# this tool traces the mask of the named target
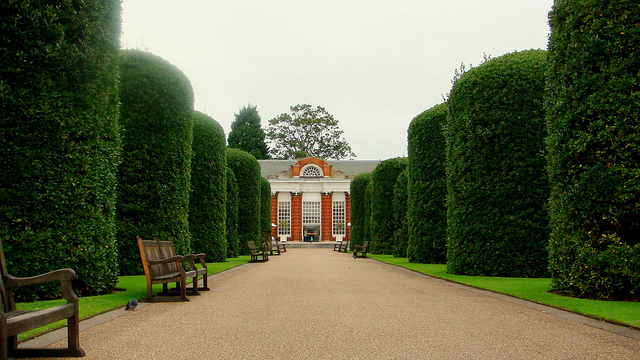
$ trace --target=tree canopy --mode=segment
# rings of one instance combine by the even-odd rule
[[[269,155],[268,148],[265,142],[265,133],[261,126],[261,119],[256,107],[249,104],[240,109],[239,113],[234,114],[235,118],[231,125],[231,130],[228,136],[228,147],[242,150],[248,152],[257,159],[268,159]]]
[[[285,159],[297,159],[307,157],[316,157],[328,159],[341,159],[355,156],[346,140],[342,137],[343,131],[338,128],[339,122],[321,106],[313,107],[307,104],[290,106],[290,114],[284,113],[270,120],[267,132],[267,137],[272,146],[270,153],[274,158]]]

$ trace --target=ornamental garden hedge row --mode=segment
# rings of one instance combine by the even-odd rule
[[[124,132],[123,139],[122,162],[119,169],[118,200],[117,208],[118,230],[117,236],[121,275],[142,274],[142,268],[136,241],[136,236],[148,239],[156,237],[160,239],[171,239],[174,243],[178,254],[191,253],[188,217],[192,148],[193,118],[193,90],[187,77],[177,68],[158,56],[135,50],[121,51],[120,62],[120,93],[121,97],[120,116]]]
[[[445,166],[446,162],[444,128],[448,113],[448,106],[444,103],[430,108],[413,119],[408,130],[409,177],[408,186],[409,200],[407,212],[407,220],[409,224],[407,256],[410,262],[421,263],[436,263],[441,264],[446,262],[446,181]]]
[[[238,210],[238,186],[236,178],[232,170],[227,165],[226,172],[226,232],[227,254],[228,259],[238,257]]]
[[[117,279],[117,258],[115,250],[115,221],[116,167],[119,162],[121,143],[118,113],[117,69],[120,28],[120,1],[106,0],[80,3],[66,0],[53,5],[46,2],[4,1],[0,3],[0,93],[0,207],[0,235],[11,275],[30,276],[65,267],[73,268],[78,276],[73,285],[80,295],[104,293],[114,289]],[[17,301],[48,299],[59,294],[59,284],[31,286],[14,293]]]
[[[407,257],[407,250],[408,232],[409,224],[407,220],[408,194],[408,168],[405,168],[398,177],[394,185],[393,194],[393,206],[395,219],[396,223],[393,238],[393,244],[392,253],[394,257]]]
[[[227,164],[236,176],[238,188],[238,255],[248,255],[247,241],[258,241],[261,237],[261,217],[260,212],[261,194],[260,189],[261,177],[260,166],[254,156],[242,150],[229,148],[227,150]]]
[[[227,168],[226,159],[226,144],[224,131],[218,122],[203,113],[195,111],[194,116],[193,140],[192,147],[193,153],[191,175],[191,191],[189,206],[189,224],[192,237],[191,245],[194,253],[205,253],[207,262],[220,262],[225,260],[227,256],[226,225],[226,181],[225,177]]]
[[[365,194],[367,186],[371,179],[371,173],[362,173],[353,178],[350,184],[350,216],[351,222],[350,245],[351,249],[355,245],[362,245],[365,240],[364,232],[365,224]]]
[[[396,224],[393,205],[393,194],[394,186],[399,175],[406,167],[408,163],[407,158],[394,158],[383,161],[376,167],[372,173],[371,206],[371,226],[370,251],[375,254],[392,254],[393,242],[393,235],[396,228]]]
[[[546,246],[548,242],[548,219],[545,207],[549,194],[544,151],[545,124],[543,103],[545,87],[546,53],[542,49],[512,53],[496,58],[466,72],[455,82],[448,101],[449,115],[445,133],[447,144],[447,233],[448,241],[447,268],[450,273],[457,274],[492,276],[538,277],[547,275],[548,255]]]
[[[271,241],[272,234],[271,209],[271,188],[270,184],[268,180],[260,176],[260,218],[261,236],[262,242]]]
[[[363,237],[363,241],[371,241],[371,207],[372,199],[373,179],[371,179],[367,185],[365,190],[364,205],[364,227],[363,231],[364,235]]]
[[[640,8],[635,1],[566,1],[556,1],[550,16],[551,32],[549,47],[549,84],[547,117],[548,127],[548,167],[551,185],[550,208],[551,229],[550,248],[550,263],[553,289],[570,292],[576,295],[599,298],[638,296],[640,292],[640,175],[640,83],[639,79],[640,67]]]

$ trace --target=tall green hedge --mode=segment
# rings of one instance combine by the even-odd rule
[[[74,286],[81,295],[110,292],[117,282],[117,258],[115,250],[115,223],[116,167],[119,161],[121,144],[118,116],[117,63],[120,29],[120,1],[106,0],[80,3],[68,0],[55,2],[17,1],[0,1],[0,144],[0,239],[3,243],[9,270],[14,276],[30,276],[63,267],[75,269],[77,276]],[[15,294],[18,301],[47,299],[60,294],[59,283],[21,289]]]
[[[406,167],[408,163],[407,158],[394,158],[383,161],[376,167],[372,173],[371,208],[371,241],[370,252],[377,254],[392,254],[393,242],[393,235],[396,227],[393,204],[393,194],[394,186],[399,175]]]
[[[261,176],[260,181],[260,217],[261,237],[263,242],[270,241],[272,236],[271,201],[271,187],[269,181]]]
[[[218,122],[205,114],[195,111],[192,148],[193,152],[191,175],[191,191],[189,206],[189,225],[192,236],[191,245],[194,253],[205,253],[209,262],[220,262],[225,260],[227,255],[226,228],[225,224],[226,218],[226,181],[225,177],[227,168],[226,159],[226,145],[224,131]]]
[[[364,203],[364,216],[363,223],[364,221],[363,238],[363,242],[367,241],[371,242],[371,215],[373,180],[371,179],[367,185],[365,190]]]
[[[446,162],[444,128],[448,113],[447,103],[430,108],[413,119],[408,129],[409,179],[408,185],[409,201],[407,213],[407,220],[410,225],[408,231],[408,246],[407,255],[410,262],[421,263],[446,263],[446,181],[445,166]]]
[[[577,295],[600,298],[635,295],[640,295],[640,54],[640,7],[636,1],[567,1],[556,1],[550,16],[552,30],[549,46],[549,61],[550,65],[547,120],[548,124],[548,166],[551,184],[550,211],[551,224],[550,261],[553,289],[572,292]]]
[[[238,187],[238,254],[243,255],[248,254],[247,241],[254,241],[259,246],[258,242],[261,237],[261,217],[260,212],[261,194],[260,190],[261,178],[260,167],[255,157],[244,151],[237,149],[227,149],[227,163],[236,176]]]
[[[544,139],[545,127],[543,102],[545,87],[546,53],[540,49],[508,54],[489,61],[465,73],[453,86],[449,101],[449,116],[445,133],[447,144],[447,232],[448,242],[447,265],[449,273],[491,276],[536,277],[547,275],[548,255],[548,219],[545,207],[549,193],[545,165]]]
[[[226,174],[226,231],[227,253],[227,257],[230,258],[238,257],[239,253],[238,232],[238,184],[235,176],[232,170],[227,165]]]
[[[117,242],[122,274],[140,274],[142,270],[140,255],[136,242],[137,236],[147,239],[155,237],[173,240],[177,254],[189,253],[190,249],[190,235],[188,219],[193,127],[193,90],[187,77],[177,68],[158,56],[135,50],[121,51],[120,64],[121,71],[120,84],[121,103],[120,116],[124,130],[122,161],[119,170],[118,204],[117,208],[118,224]]]
[[[395,221],[396,223],[393,238],[393,245],[392,252],[394,257],[407,257],[408,232],[409,224],[407,220],[408,196],[408,168],[405,168],[398,177],[394,185],[393,194],[393,205]]]
[[[350,246],[357,245],[362,245],[365,240],[365,195],[367,186],[371,179],[371,173],[362,173],[353,178],[350,184],[350,217],[351,221],[350,240]]]

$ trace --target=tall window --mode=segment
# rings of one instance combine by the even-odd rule
[[[332,217],[333,233],[335,235],[345,235],[345,225],[346,227],[345,220],[345,201],[333,201],[333,212],[332,210],[333,219]]]
[[[303,201],[303,209],[302,218],[303,224],[321,224],[321,201]]]
[[[291,235],[291,203],[288,201],[278,201],[278,235]]]

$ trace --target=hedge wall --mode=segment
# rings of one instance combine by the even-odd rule
[[[191,175],[191,191],[189,206],[189,225],[192,236],[191,246],[194,253],[206,253],[208,262],[220,262],[225,260],[227,255],[226,228],[225,224],[226,218],[226,181],[225,176],[227,168],[226,161],[226,146],[224,130],[214,119],[195,110],[192,148],[193,152]]]
[[[227,253],[227,257],[230,258],[238,257],[239,253],[238,234],[238,186],[236,178],[232,170],[227,165],[226,174],[226,231]]]
[[[393,194],[393,205],[395,221],[396,223],[393,238],[393,246],[392,251],[394,257],[407,257],[408,230],[409,226],[407,219],[408,197],[408,168],[405,168],[398,177],[394,185]]]
[[[227,163],[236,176],[238,187],[238,254],[243,255],[248,254],[247,241],[255,241],[257,246],[261,235],[261,220],[260,211],[261,195],[260,188],[261,178],[260,167],[255,157],[244,151],[237,149],[227,149]]]
[[[350,216],[351,222],[350,243],[350,247],[353,248],[353,245],[362,245],[365,240],[365,195],[367,186],[371,179],[371,173],[362,173],[353,178],[350,184]]]
[[[373,179],[371,179],[367,185],[365,190],[364,203],[364,220],[363,218],[364,225],[363,234],[364,232],[363,242],[367,241],[371,242],[371,209],[372,199]]]
[[[430,108],[413,119],[408,129],[409,179],[408,186],[409,200],[407,218],[410,225],[408,231],[408,245],[407,256],[410,262],[421,263],[436,263],[441,264],[446,262],[446,181],[445,166],[446,162],[444,128],[449,110],[445,103]]]
[[[549,193],[545,165],[544,139],[545,127],[543,102],[545,87],[546,52],[539,50],[533,50],[508,54],[489,61],[463,74],[453,87],[449,101],[449,116],[445,133],[447,144],[447,232],[448,242],[447,265],[449,273],[491,276],[536,277],[547,275],[548,220],[545,206]]]
[[[73,287],[82,295],[105,293],[113,289],[117,280],[117,259],[115,249],[115,209],[116,167],[119,161],[121,142],[118,118],[117,63],[120,29],[120,1],[108,0],[79,3],[67,0],[51,5],[46,2],[2,1],[0,7],[0,148],[0,233],[10,273],[15,276],[31,276],[62,267],[72,267],[78,275]],[[48,299],[61,294],[58,283],[23,288],[15,294],[17,301]]]
[[[372,173],[371,206],[371,245],[370,251],[375,254],[392,254],[393,240],[393,236],[395,229],[395,220],[393,204],[393,191],[395,183],[399,175],[406,167],[408,163],[407,158],[393,158],[381,162]]]
[[[639,79],[640,67],[640,8],[636,1],[556,1],[550,16],[552,30],[549,46],[549,59],[550,67],[547,120],[548,124],[548,157],[551,186],[550,207],[551,228],[550,261],[553,289],[568,291],[577,295],[598,298],[638,296],[640,292],[640,176],[640,83]]]
[[[190,253],[190,236],[188,217],[192,148],[193,118],[193,92],[189,80],[179,69],[157,56],[137,50],[121,51],[120,66],[121,70],[120,87],[121,101],[120,116],[124,130],[122,161],[119,170],[118,204],[117,208],[118,228],[117,240],[121,266],[120,274],[142,274],[140,255],[136,242],[136,236],[148,239],[155,237],[173,240],[178,254]]]
[[[260,176],[260,214],[261,238],[263,242],[270,241],[272,236],[271,201],[271,188],[270,184],[268,180]]]

